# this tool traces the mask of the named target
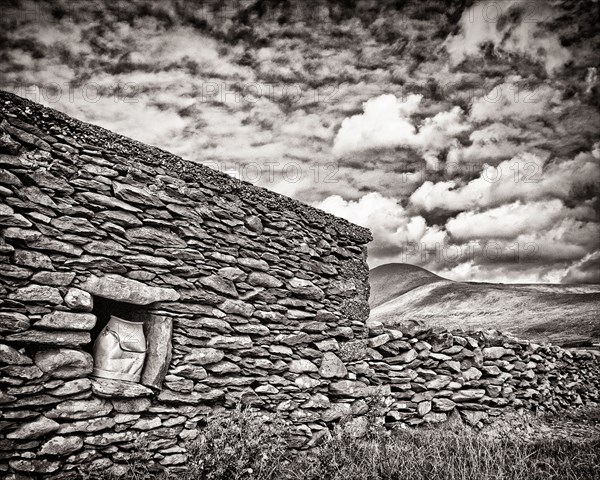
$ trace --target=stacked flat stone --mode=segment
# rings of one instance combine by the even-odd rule
[[[368,231],[303,204],[87,124],[6,93],[0,93],[0,388],[0,476],[38,474],[46,478],[64,478],[82,467],[122,472],[134,456],[133,442],[143,442],[149,467],[178,469],[186,461],[186,442],[198,436],[197,426],[209,413],[249,403],[292,422],[290,443],[301,448],[336,419],[327,395],[330,384],[349,375],[336,354],[343,340],[365,337],[368,311],[368,271],[365,246],[371,237]],[[168,357],[168,364],[155,366],[153,371],[167,373],[157,387],[92,378],[91,332],[98,320],[92,310],[95,296],[133,304],[161,319],[151,336],[154,348],[169,349],[169,355],[148,355],[148,361]]]
[[[495,331],[468,333],[429,328],[420,322],[401,322],[401,332],[373,321],[369,323],[369,338],[366,343],[366,350],[361,360],[348,365],[349,371],[353,371],[364,384],[381,385],[390,390],[381,394],[382,414],[388,427],[393,428],[403,425],[413,426],[422,424],[442,422],[458,414],[468,424],[479,427],[489,423],[506,409],[525,409],[537,412],[555,412],[562,408],[569,408],[586,404],[597,404],[600,399],[600,356],[590,351],[571,351],[555,346],[538,344]]]

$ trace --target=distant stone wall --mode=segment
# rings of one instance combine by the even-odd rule
[[[380,384],[378,408],[383,422],[389,427],[396,427],[402,424],[410,426],[441,422],[459,414],[467,424],[479,427],[491,422],[507,408],[546,412],[600,402],[600,356],[587,352],[572,352],[556,346],[536,344],[494,331],[478,332],[469,334],[429,328],[418,322],[399,323],[398,330],[388,329],[378,322],[369,321],[369,339],[364,344],[364,350],[355,360],[347,363],[349,371],[357,375],[358,381],[345,383],[343,387],[349,400],[364,396],[362,392]],[[357,427],[362,424],[355,419]]]
[[[292,443],[300,448],[336,417],[326,394],[330,381],[350,375],[336,353],[342,341],[365,337],[369,290],[365,244],[371,239],[369,231],[287,198],[234,179],[7,94],[0,95],[0,476],[38,474],[48,478],[74,475],[79,466],[122,472],[132,456],[132,444],[142,441],[152,457],[149,466],[177,468],[186,461],[185,443],[198,435],[196,426],[208,413],[250,402],[293,421],[299,428],[290,430]],[[92,378],[91,344],[99,323],[94,305],[106,300],[115,301],[115,316],[124,303],[146,322],[149,353],[146,362],[155,362],[139,384]]]

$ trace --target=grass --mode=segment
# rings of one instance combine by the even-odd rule
[[[527,439],[511,434],[495,438],[478,433],[466,427],[449,424],[428,428],[403,430],[387,433],[372,425],[366,437],[357,440],[340,429],[316,448],[296,453],[287,448],[289,433],[283,423],[266,421],[264,417],[246,410],[237,410],[226,417],[213,419],[204,430],[204,435],[191,445],[186,472],[154,477],[169,480],[393,480],[582,480],[600,478],[600,440],[594,439],[576,442],[569,439],[548,437]],[[142,466],[132,466],[128,478],[136,479],[153,478]]]

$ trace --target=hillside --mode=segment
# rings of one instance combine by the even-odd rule
[[[452,329],[474,330],[491,328],[510,332],[522,337],[541,342],[550,342],[565,346],[587,345],[600,342],[600,285],[499,284],[450,281],[421,268],[406,264],[386,264],[370,271],[371,295],[371,317],[388,325],[399,324],[410,319],[421,320],[430,325],[437,325]]]

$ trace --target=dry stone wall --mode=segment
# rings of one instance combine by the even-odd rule
[[[348,370],[360,376],[361,382],[345,382],[344,388],[349,397],[355,396],[368,385],[380,385],[378,413],[387,426],[393,428],[402,425],[412,426],[442,422],[458,414],[466,424],[479,427],[490,423],[506,409],[523,409],[539,412],[555,411],[587,404],[597,404],[600,400],[600,356],[589,351],[569,351],[553,345],[541,345],[494,331],[468,333],[429,328],[418,322],[404,322],[393,328],[388,328],[373,320],[369,324],[369,339],[362,342],[364,349],[348,365]]]
[[[196,425],[211,412],[248,402],[293,421],[290,442],[300,448],[327,425],[331,403],[326,395],[328,383],[349,375],[336,353],[342,341],[365,337],[368,311],[368,273],[365,244],[371,239],[368,231],[294,201],[72,119],[9,94],[0,94],[0,381],[0,475],[35,475],[65,477],[80,467],[122,471],[131,458],[133,442],[144,442],[152,466],[175,468],[186,461],[185,442],[198,436]],[[148,348],[146,368],[139,384],[93,378],[91,347],[99,319],[96,307],[108,298],[118,317],[125,305],[146,321]]]
[[[187,443],[198,437],[198,426],[211,413],[223,412],[242,403],[288,420],[291,447],[308,448],[326,437],[333,426],[342,422],[354,436],[364,431],[370,416],[389,427],[439,422],[458,414],[469,424],[482,426],[507,408],[554,409],[598,401],[599,359],[488,332],[470,335],[431,330],[413,322],[392,328],[373,322],[368,323],[368,273],[365,247],[371,238],[368,231],[282,196],[239,181],[5,93],[0,95],[0,476],[8,478],[75,478],[82,467],[124,473],[127,463],[137,458],[136,444],[143,444],[150,468],[184,469]],[[143,319],[148,351],[140,384],[94,378],[91,345],[108,312]]]

